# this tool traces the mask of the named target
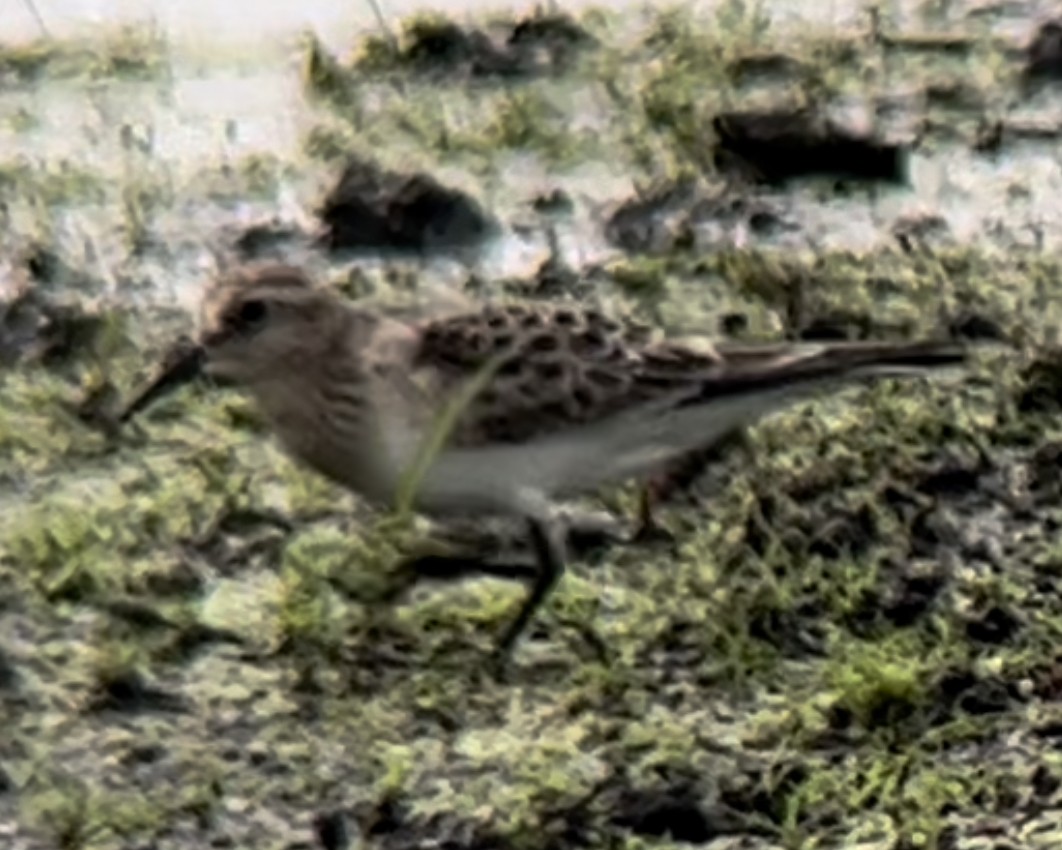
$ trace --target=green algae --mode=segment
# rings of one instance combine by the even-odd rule
[[[129,26],[106,32],[101,38],[77,41],[61,41],[45,38],[21,44],[7,45],[0,51],[0,79],[7,78],[23,85],[71,77],[93,79],[121,78],[138,80],[153,79],[166,72],[169,64],[167,43],[163,35],[149,27]]]
[[[444,812],[515,847],[542,847],[558,813],[574,809],[621,764],[649,770],[692,768],[701,737],[737,740],[721,749],[737,761],[742,737],[768,734],[762,718],[746,723],[766,688],[796,721],[778,746],[789,764],[803,765],[803,778],[788,779],[759,814],[788,846],[859,825],[878,812],[898,838],[934,843],[950,823],[945,810],[970,804],[984,778],[891,750],[922,746],[944,727],[958,741],[970,739],[962,708],[941,709],[936,683],[960,659],[982,659],[1005,682],[1036,675],[1062,621],[1056,605],[1015,578],[1033,567],[1016,551],[1007,582],[953,573],[948,594],[904,626],[889,620],[887,597],[921,527],[903,501],[933,507],[920,490],[944,454],[974,463],[981,449],[1005,465],[1021,444],[1013,430],[1045,440],[1058,429],[1039,413],[1019,415],[1020,363],[987,350],[968,378],[949,384],[886,384],[782,414],[754,429],[752,464],[735,469],[708,511],[679,509],[667,515],[682,540],[677,553],[615,550],[599,566],[575,565],[543,618],[558,658],[513,691],[466,679],[516,599],[492,583],[444,589],[398,606],[396,619],[378,617],[373,587],[400,552],[386,524],[370,534],[347,519],[334,491],[293,468],[253,432],[232,429],[231,401],[190,390],[141,424],[159,450],[126,444],[97,457],[88,447],[100,439],[69,422],[63,429],[36,427],[69,391],[66,383],[27,366],[0,388],[10,441],[9,470],[22,477],[52,469],[52,485],[2,535],[3,570],[62,619],[64,606],[90,606],[106,623],[120,597],[163,612],[166,598],[181,600],[183,616],[194,618],[198,582],[167,586],[159,577],[184,557],[246,571],[279,570],[280,596],[261,616],[275,618],[267,665],[298,671],[324,716],[356,715],[390,740],[413,735],[385,752],[373,790],[413,801],[424,829]],[[779,312],[781,282],[796,276],[813,286],[810,303],[862,305],[883,322],[907,315],[911,334],[931,329],[948,294],[937,275],[949,269],[992,315],[1006,316],[1020,299],[1017,288],[1056,274],[1051,263],[981,257],[969,248],[963,255],[911,260],[896,254],[772,258],[755,252],[711,259],[737,297]],[[172,810],[112,808],[92,791],[82,806],[55,813],[47,793],[38,802],[69,846],[87,846],[98,829],[147,833]],[[143,641],[143,630],[109,630],[112,642],[84,671],[91,690],[128,678],[146,662],[126,641]],[[1002,602],[1022,612],[1022,630],[1000,645],[970,643],[969,614]],[[275,532],[268,546],[251,525],[224,523],[234,511],[266,513],[279,507],[298,532]],[[814,743],[836,726],[855,738],[842,765],[821,764]],[[73,477],[54,475],[103,460],[108,484],[87,504]],[[157,645],[148,655],[155,680],[173,679],[188,662]],[[868,278],[896,275],[890,299],[874,299]],[[279,790],[250,774],[239,780],[246,793],[269,795]],[[1045,551],[1032,525],[1025,525],[1027,551]],[[289,720],[268,714],[257,722],[282,731]],[[1026,311],[1026,345],[1035,348],[1036,326]],[[449,791],[431,784],[441,769],[452,777]],[[590,653],[589,635],[606,648],[606,661]],[[600,815],[588,815],[596,829],[610,829]],[[367,732],[345,739],[356,752]],[[1021,719],[1003,707],[1005,727]],[[702,716],[713,705],[729,719]],[[763,271],[781,262],[776,282]],[[455,740],[437,729],[462,730]]]

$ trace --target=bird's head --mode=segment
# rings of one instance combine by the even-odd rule
[[[270,265],[252,269],[244,268],[221,277],[208,291],[202,305],[199,341],[204,358],[203,367],[207,374],[225,381],[246,384],[292,375],[313,367],[314,359],[325,353],[336,337],[337,324],[343,320],[342,304],[328,291],[316,288],[311,280],[299,269],[284,265]]]

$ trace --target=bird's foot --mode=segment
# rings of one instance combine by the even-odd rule
[[[661,545],[673,547],[677,544],[677,539],[674,534],[650,515],[644,517],[629,539],[630,544],[644,546],[654,546]]]

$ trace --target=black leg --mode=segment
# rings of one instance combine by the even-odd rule
[[[563,550],[552,528],[542,521],[533,518],[529,523],[529,536],[536,558],[538,570],[530,591],[518,613],[497,644],[494,655],[497,663],[502,664],[507,661],[516,643],[522,635],[532,618],[553,589],[564,572],[565,566]]]
[[[658,528],[653,511],[654,501],[654,490],[653,483],[650,479],[639,490],[638,515],[638,525],[632,542],[642,542],[653,538]]]
[[[663,543],[674,544],[675,540],[674,536],[658,522],[654,513],[654,507],[658,500],[657,483],[656,479],[649,479],[643,486],[640,493],[638,514],[639,522],[630,542],[636,544],[646,544]]]

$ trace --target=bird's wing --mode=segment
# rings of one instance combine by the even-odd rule
[[[431,385],[440,400],[466,394],[449,424],[449,444],[468,447],[489,443],[520,443],[576,426],[587,425],[645,406],[680,406],[710,402],[713,398],[775,389],[788,384],[806,384],[858,373],[906,372],[960,362],[964,352],[951,342],[910,342],[744,345],[715,346],[657,339],[644,327],[606,317],[596,311],[564,306],[514,304],[492,306],[422,324],[412,372],[420,385]]]
[[[609,318],[596,311],[564,306],[514,304],[492,306],[423,324],[413,367],[423,380],[434,385],[440,397],[453,398],[462,387],[475,389],[454,422],[450,443],[466,447],[488,442],[519,443],[574,426],[588,424],[696,384],[693,376],[706,374],[721,361],[711,348],[701,350],[657,342],[645,327]]]

